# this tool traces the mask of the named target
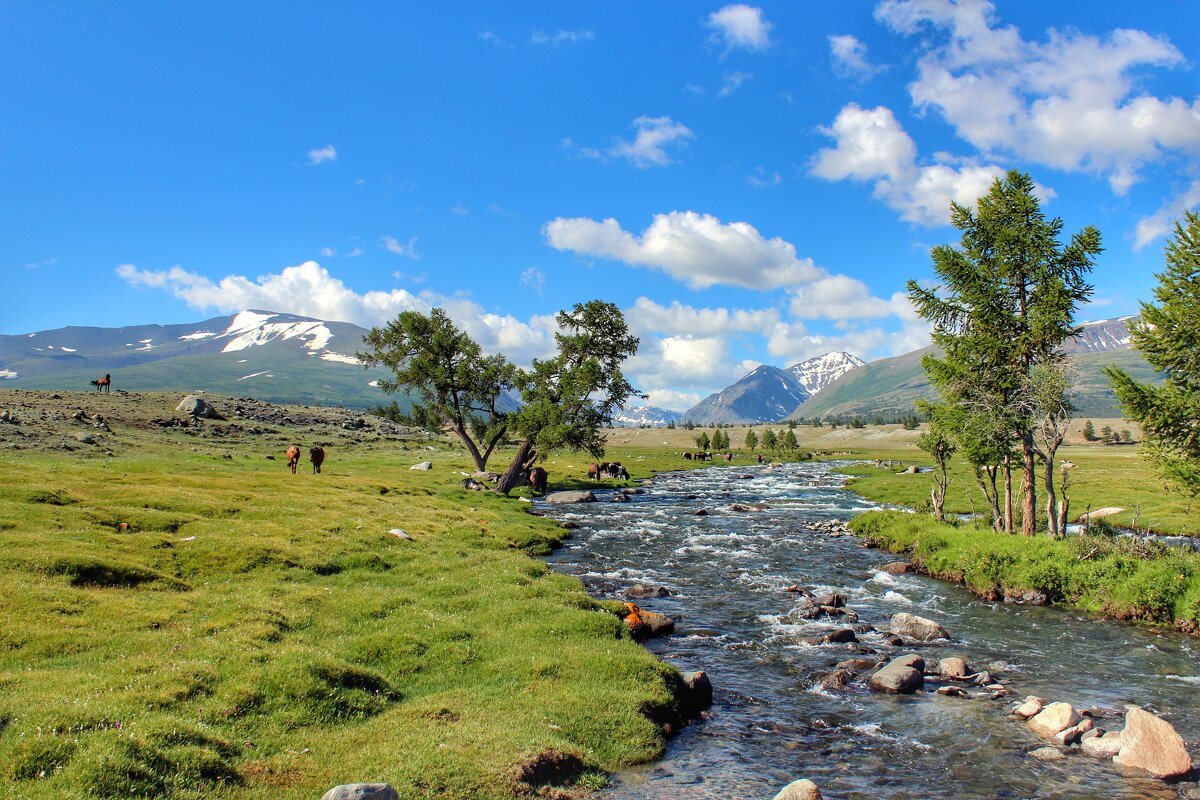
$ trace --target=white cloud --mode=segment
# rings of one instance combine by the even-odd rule
[[[864,282],[846,275],[830,275],[807,285],[797,288],[793,294],[790,311],[791,315],[798,319],[825,319],[842,320],[875,319],[906,314],[911,308],[905,293],[897,292],[888,300],[873,296],[870,289]]]
[[[535,266],[531,266],[522,272],[519,281],[520,285],[534,292],[540,297],[542,296],[545,283],[545,273]]]
[[[730,4],[709,15],[707,19],[707,26],[713,29],[714,40],[724,45],[726,52],[737,48],[755,51],[766,50],[770,45],[769,34],[772,24],[765,19],[762,9],[743,4]]]
[[[918,109],[935,109],[955,128],[958,135],[984,152],[1007,152],[1048,167],[1103,176],[1118,195],[1138,180],[1143,167],[1173,153],[1193,157],[1200,151],[1200,99],[1159,98],[1140,91],[1133,74],[1141,68],[1171,69],[1185,64],[1184,56],[1168,39],[1137,30],[1115,29],[1103,37],[1049,29],[1043,42],[1025,40],[1014,26],[999,27],[992,2],[951,3],[933,0],[883,0],[876,9],[876,17],[901,35],[934,33],[918,63],[918,77],[908,88]]]
[[[768,188],[780,185],[782,182],[782,178],[779,172],[768,173],[759,166],[754,174],[747,176],[747,183],[756,188]]]
[[[642,337],[638,353],[624,364],[624,370],[638,385],[653,391],[674,390],[711,391],[713,387],[722,387],[738,379],[758,363],[738,361],[732,359],[728,339],[720,336],[682,336]]]
[[[830,53],[831,63],[834,73],[840,77],[858,80],[865,80],[881,72],[883,68],[870,63],[867,54],[867,45],[852,35],[831,35],[827,37],[830,47]]]
[[[331,143],[322,148],[309,150],[307,154],[309,165],[317,165],[327,161],[336,161],[338,156],[336,149]]]
[[[843,108],[830,128],[821,130],[836,142],[834,147],[820,150],[813,159],[811,170],[814,175],[829,180],[873,181],[873,196],[900,213],[903,220],[927,226],[948,224],[950,200],[970,207],[1004,171],[996,165],[982,165],[966,158],[956,167],[946,163],[918,166],[916,146],[888,108],[881,106],[868,110],[851,103]]]
[[[500,38],[495,32],[489,30],[481,32],[477,35],[479,39],[497,46],[513,50],[516,46]]]
[[[634,120],[633,125],[637,132],[633,141],[620,141],[608,151],[609,155],[626,159],[639,168],[668,165],[674,162],[665,149],[673,145],[682,144],[695,136],[687,126],[676,122],[667,116],[659,117],[640,116]]]
[[[631,329],[638,333],[644,332],[665,333],[677,336],[726,336],[736,333],[755,333],[766,336],[780,320],[779,311],[773,308],[752,310],[717,308],[695,308],[673,300],[669,306],[664,306],[644,296],[638,298],[633,306],[623,311]]]
[[[346,255],[347,258],[355,258],[364,255],[365,251],[359,246],[354,246]]]
[[[742,84],[753,77],[751,73],[739,71],[733,71],[724,75],[724,82],[722,87],[717,94],[718,97],[725,97],[729,96],[739,89]]]
[[[922,320],[905,320],[895,329],[889,330],[881,326],[849,329],[837,335],[811,334],[800,322],[780,323],[768,338],[768,353],[781,363],[789,365],[830,352],[843,351],[868,359],[875,355],[887,356],[904,354],[929,344],[929,328]]]
[[[321,256],[326,257],[334,257],[337,253],[336,249],[332,247],[322,247],[319,252]]]
[[[670,410],[684,411],[699,403],[703,396],[696,392],[684,392],[668,389],[655,389],[647,392],[647,397],[642,405],[653,406]]]
[[[639,237],[623,230],[615,219],[557,218],[543,226],[543,234],[552,247],[586,256],[615,259],[630,264],[659,269],[693,288],[700,289],[722,284],[760,289],[769,289],[799,285],[818,279],[826,274],[809,259],[797,257],[795,247],[781,238],[765,239],[751,224],[743,222],[723,223],[715,217],[690,211],[655,215],[651,224]]]
[[[448,297],[427,291],[415,294],[403,289],[357,293],[314,261],[309,261],[251,280],[243,276],[229,275],[215,281],[177,266],[164,271],[142,270],[130,264],[120,265],[115,272],[130,285],[165,290],[194,308],[233,312],[250,308],[290,313],[333,321],[346,321],[367,327],[384,324],[403,311],[413,310],[427,313],[434,306],[441,307],[488,352],[502,352],[518,364],[528,364],[531,358],[544,357],[553,352],[556,326],[553,316],[534,316],[526,323],[511,316],[489,313],[476,303],[464,297]]]
[[[594,39],[594,32],[590,30],[567,30],[559,29],[555,34],[549,34],[541,30],[535,30],[531,36],[531,41],[535,44],[557,44],[569,43],[573,44],[582,41]]]
[[[406,244],[399,241],[395,238],[391,236],[383,236],[380,241],[383,247],[390,252],[395,254],[400,255],[416,260],[420,260],[420,255],[416,253],[415,248],[417,237],[411,237]]]
[[[1166,203],[1153,215],[1140,218],[1137,224],[1134,236],[1134,248],[1139,251],[1158,238],[1173,232],[1175,220],[1180,219],[1185,211],[1200,208],[1200,180],[1196,180],[1182,193]]]

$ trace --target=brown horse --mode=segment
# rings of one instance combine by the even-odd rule
[[[587,473],[589,479],[593,481],[600,481],[600,464],[593,463],[589,465]]]
[[[97,390],[97,393],[106,392],[111,393],[111,375],[107,372],[103,378],[95,379],[91,381],[91,385],[95,386]]]
[[[293,445],[287,449],[286,454],[288,466],[292,474],[296,474],[301,452],[300,447]]]
[[[319,446],[315,446],[309,449],[309,457],[312,464],[313,472],[315,474],[320,474],[322,464],[325,458],[325,451]]]

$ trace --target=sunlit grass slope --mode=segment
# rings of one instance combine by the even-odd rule
[[[146,434],[113,456],[22,452],[0,456],[0,795],[8,797],[316,798],[337,782],[392,782],[404,797],[497,798],[514,795],[513,768],[520,759],[551,748],[577,754],[599,771],[653,759],[664,747],[662,732],[648,717],[672,704],[673,672],[628,638],[620,619],[586,596],[576,580],[555,574],[530,554],[545,553],[565,531],[525,512],[526,504],[457,488],[467,461],[447,450],[416,456],[387,447],[332,453],[324,475],[296,474],[247,446],[227,458]],[[435,470],[415,473],[406,467],[428,456]],[[387,534],[397,526],[412,535],[412,542]]]

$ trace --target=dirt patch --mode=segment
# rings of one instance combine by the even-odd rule
[[[587,767],[579,756],[552,749],[548,749],[519,763],[514,770],[514,783],[518,795],[543,797],[565,800],[579,796],[570,790]]]

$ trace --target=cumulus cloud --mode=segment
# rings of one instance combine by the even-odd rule
[[[768,353],[781,364],[792,364],[830,352],[844,351],[869,359],[872,355],[888,356],[905,354],[929,344],[929,327],[921,319],[901,320],[899,326],[886,327],[879,325],[864,327],[852,327],[833,335],[810,333],[801,322],[780,322],[768,337]]]
[[[722,387],[738,379],[759,363],[737,360],[732,356],[728,339],[721,336],[681,336],[643,337],[637,354],[626,362],[623,370],[640,386],[653,391],[712,391],[714,387]]]
[[[337,253],[336,248],[330,247],[322,247],[319,252],[321,256],[326,257],[334,257]]]
[[[852,35],[831,35],[827,37],[829,42],[831,63],[834,73],[840,77],[858,80],[866,80],[882,71],[882,67],[871,64],[868,58],[866,44]]]
[[[895,293],[888,299],[875,297],[868,286],[862,281],[846,275],[830,275],[795,290],[792,296],[790,314],[797,319],[821,319],[844,320],[875,319],[905,315],[912,309],[904,292]]]
[[[819,150],[810,166],[812,174],[830,181],[849,179],[873,183],[873,196],[898,212],[904,220],[926,226],[945,225],[949,220],[949,205],[952,200],[964,205],[972,205],[1004,171],[999,166],[980,164],[966,158],[957,164],[918,165],[916,145],[886,106],[866,110],[853,103],[843,108],[831,126],[821,131],[834,140],[836,146]]]
[[[337,161],[337,151],[333,145],[329,144],[322,148],[309,150],[307,154],[309,165],[317,165],[327,161]]]
[[[551,247],[591,257],[607,258],[661,270],[693,288],[701,289],[720,284],[759,289],[771,289],[798,285],[821,278],[826,273],[814,265],[811,259],[798,257],[794,246],[781,238],[766,239],[754,226],[744,222],[723,223],[715,217],[691,211],[655,215],[651,224],[640,236],[624,231],[615,219],[557,218],[543,226],[543,233]]]
[[[415,244],[418,237],[411,237],[407,243],[403,243],[391,236],[383,236],[380,241],[383,247],[390,252],[395,254],[400,255],[416,260],[420,260],[420,256],[415,250]]]
[[[1159,98],[1140,90],[1133,75],[1144,68],[1170,69],[1184,65],[1184,56],[1167,38],[1132,29],[1116,29],[1101,37],[1074,31],[1049,30],[1043,41],[1027,41],[1014,26],[999,26],[992,2],[951,3],[944,0],[884,0],[876,7],[876,18],[901,35],[932,34],[918,63],[918,78],[908,88],[918,109],[933,109],[954,126],[958,135],[986,153],[1003,152],[1058,169],[1104,176],[1115,193],[1122,194],[1139,179],[1141,168],[1167,155],[1181,153],[1193,157],[1200,151],[1200,99]]]
[[[230,312],[254,308],[295,314],[333,321],[347,321],[366,327],[384,324],[403,311],[412,310],[427,313],[433,306],[441,307],[488,352],[502,352],[517,363],[526,364],[534,357],[545,357],[553,352],[556,324],[553,316],[536,316],[525,322],[508,315],[490,313],[473,301],[462,297],[447,297],[431,292],[412,293],[403,289],[357,293],[314,261],[309,261],[252,280],[240,275],[229,275],[215,281],[177,266],[167,270],[142,270],[131,264],[119,265],[116,273],[130,285],[166,291],[197,309]]]
[[[669,165],[674,162],[667,152],[668,147],[681,144],[694,137],[693,132],[685,125],[675,122],[669,116],[657,117],[640,116],[634,120],[633,125],[636,130],[636,135],[632,141],[620,141],[608,152],[613,156],[626,159],[638,168]]]
[[[756,51],[766,50],[770,45],[769,33],[772,26],[766,19],[761,8],[751,6],[744,4],[730,4],[709,15],[707,19],[707,25],[713,32],[713,40],[724,46],[726,52],[736,49]]]
[[[1185,211],[1200,208],[1200,180],[1192,182],[1186,190],[1176,197],[1164,204],[1155,214],[1139,219],[1134,236],[1134,248],[1139,251],[1158,238],[1173,232],[1175,220],[1180,219]]]
[[[703,396],[697,392],[686,392],[668,389],[648,390],[644,405],[679,411],[684,411],[699,403]]]
[[[635,332],[665,333],[678,336],[726,336],[736,333],[756,333],[762,335],[769,333],[780,320],[780,312],[773,308],[752,310],[719,308],[696,308],[673,300],[669,306],[664,306],[644,296],[638,298],[632,306],[624,311],[628,323]]]

